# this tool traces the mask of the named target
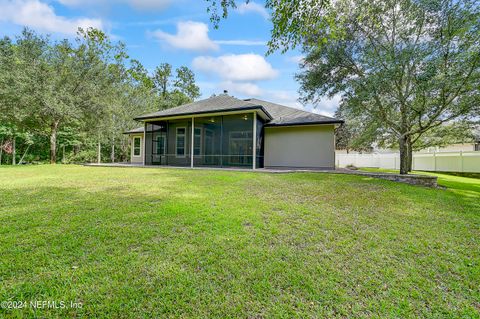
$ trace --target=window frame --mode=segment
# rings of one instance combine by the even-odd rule
[[[176,127],[175,134],[175,157],[178,158],[184,158],[186,157],[187,139],[187,128],[185,127]],[[179,136],[183,136],[184,140],[183,153],[183,155],[179,155],[178,152],[178,140]],[[180,129],[184,129],[184,133],[182,134],[178,134],[178,130]]]
[[[134,136],[133,139],[133,155],[131,156],[136,157],[141,157],[142,149],[142,140],[141,136]],[[139,146],[137,147],[135,144],[137,139],[138,141],[139,139]],[[138,149],[138,155],[136,155],[136,150]]]

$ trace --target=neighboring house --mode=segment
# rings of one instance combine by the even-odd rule
[[[207,99],[137,117],[136,120],[144,122],[144,126],[124,133],[131,137],[131,162],[146,165],[163,165],[197,167],[206,166],[210,167],[291,168],[335,169],[335,150],[334,127],[343,122],[336,119],[256,99],[240,100],[224,93]]]

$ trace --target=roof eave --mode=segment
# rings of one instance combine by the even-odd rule
[[[156,115],[145,116],[141,116],[134,118],[134,120],[141,121],[145,121],[151,119],[159,119],[180,116],[199,115],[203,114],[222,113],[236,112],[239,111],[247,111],[251,110],[260,109],[266,116],[269,120],[272,120],[273,118],[265,109],[264,107],[260,105],[255,105],[257,106],[251,106],[232,109],[222,109],[207,111],[195,112],[179,113],[160,116]]]
[[[318,121],[308,122],[288,123],[277,123],[279,124],[273,123],[268,123],[264,126],[269,127],[290,126],[296,126],[315,125],[343,124],[345,122],[342,120],[328,120],[326,121]]]

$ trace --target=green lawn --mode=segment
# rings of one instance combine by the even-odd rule
[[[65,301],[68,307],[62,309],[0,309],[0,317],[178,318],[253,318],[384,317],[480,318],[480,181],[455,181],[467,189],[429,189],[359,176],[316,173],[270,174],[247,172],[166,169],[112,168],[44,165],[24,167],[0,167],[0,301]],[[70,308],[70,302],[83,303],[83,308]]]
[[[437,181],[439,186],[445,187],[461,196],[468,196],[475,197],[480,194],[480,178],[465,177],[452,175],[453,174],[431,172],[419,171],[414,171],[413,174],[419,174],[424,175],[437,176]],[[373,168],[360,168],[360,170],[371,172],[376,172],[399,173],[398,170],[383,169]],[[475,176],[478,174],[470,174]]]

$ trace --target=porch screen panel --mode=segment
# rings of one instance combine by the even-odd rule
[[[204,166],[219,167],[221,166],[222,128],[222,116],[213,116],[211,117],[205,117],[195,118],[194,139],[194,166]]]
[[[146,122],[145,127],[145,142],[144,140],[145,146],[145,155],[144,153],[145,159],[145,165],[152,165],[152,150],[153,152],[152,145],[152,138],[154,129],[154,125]]]
[[[222,155],[222,166],[233,167],[251,167],[253,163],[252,161],[253,151],[253,114],[251,113],[244,114],[230,115],[223,116],[223,132]]]
[[[152,165],[166,165],[166,155],[167,127],[167,122],[165,121],[154,122],[154,128],[151,141],[152,145]]]
[[[177,166],[191,166],[191,160],[190,156],[191,152],[191,119],[183,119],[181,120],[172,120],[168,121],[167,137],[166,146],[166,165]]]
[[[145,147],[145,165],[165,165],[166,163],[165,147],[166,147],[167,124],[164,120],[163,122],[150,122],[146,124]]]
[[[264,166],[264,143],[263,139],[264,135],[264,121],[260,118],[257,115],[256,142],[256,167],[259,168],[263,168]]]

